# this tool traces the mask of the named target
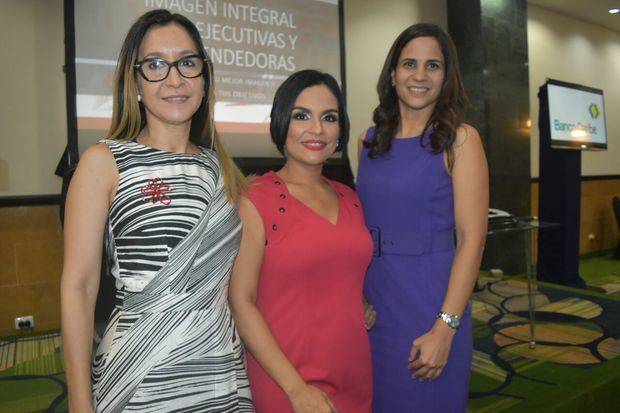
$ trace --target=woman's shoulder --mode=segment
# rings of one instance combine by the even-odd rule
[[[463,123],[457,129],[456,138],[454,144],[454,167],[455,165],[454,171],[459,170],[463,170],[462,165],[469,172],[473,166],[475,169],[481,165],[486,165],[486,159],[484,147],[479,133],[473,126]]]
[[[76,174],[88,176],[96,181],[105,185],[111,185],[118,180],[118,170],[115,159],[109,148],[105,144],[97,143],[87,148],[80,156]]]
[[[98,147],[102,148],[112,154],[115,159],[118,159],[127,155],[139,152],[144,151],[146,147],[132,140],[114,139],[109,139],[105,138],[100,140],[92,147]]]
[[[114,158],[112,150],[105,140],[101,140],[96,143],[90,146],[81,154],[79,159],[81,164],[97,165],[101,166],[110,165],[110,164],[114,165]]]
[[[271,171],[261,175],[252,175],[248,177],[248,186],[244,194],[245,197],[253,201],[270,197],[278,192],[278,186],[282,185],[281,181],[273,171]]]
[[[209,157],[215,160],[219,163],[220,161],[220,157],[218,153],[215,149],[208,147],[207,147],[200,145],[196,145],[197,151],[196,155],[201,155]]]
[[[461,123],[456,129],[456,136],[455,143],[457,147],[467,143],[467,141],[480,141],[481,139],[480,135],[476,128],[466,123]]]
[[[332,180],[328,180],[331,186],[335,189],[337,193],[346,199],[351,200],[357,200],[358,198],[356,191],[347,185],[337,181]]]
[[[376,130],[376,126],[372,125],[362,131],[358,137],[358,142],[362,142],[370,140],[370,139],[373,135],[375,130]]]
[[[256,175],[248,177],[248,187],[244,192],[240,202],[242,210],[252,205],[251,209],[255,209],[263,222],[266,239],[273,241],[277,238],[283,237],[286,232],[284,229],[289,227],[285,223],[290,219],[289,214],[282,214],[288,208],[287,204],[288,200],[284,189],[282,180],[273,172],[269,172],[259,176]],[[280,230],[275,233],[271,228],[275,226]]]
[[[95,146],[100,146],[109,148],[111,151],[118,150],[125,150],[139,145],[138,143],[132,140],[114,139],[103,138],[99,140]]]
[[[260,175],[252,175],[248,176],[248,183],[252,186],[259,188],[264,191],[268,188],[274,188],[266,185],[270,183],[275,186],[281,184],[282,181],[274,171],[270,171]],[[280,184],[275,184],[278,182]]]

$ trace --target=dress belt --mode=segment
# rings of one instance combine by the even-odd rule
[[[373,242],[373,256],[378,257],[384,254],[403,255],[420,255],[424,253],[454,250],[456,244],[455,229],[433,232],[423,232],[387,231],[377,226],[368,226]]]

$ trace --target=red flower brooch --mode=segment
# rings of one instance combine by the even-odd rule
[[[145,186],[140,189],[143,202],[151,202],[155,204],[160,201],[163,205],[169,205],[171,201],[167,194],[173,190],[168,184],[164,183],[163,178],[155,177],[157,178],[150,179]]]

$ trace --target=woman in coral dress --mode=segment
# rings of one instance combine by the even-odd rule
[[[277,172],[270,172],[254,180],[238,208],[244,225],[242,241],[231,279],[230,299],[239,332],[248,349],[248,371],[253,399],[258,413],[316,412],[371,413],[371,365],[362,294],[364,275],[371,257],[372,245],[357,195],[347,186],[324,178],[321,173],[323,164],[336,151],[346,147],[348,124],[340,91],[332,76],[307,69],[293,75],[281,85],[276,94],[272,114],[271,134],[276,146],[286,157],[286,165]]]

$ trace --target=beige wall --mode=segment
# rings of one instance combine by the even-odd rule
[[[376,90],[376,83],[389,48],[399,33],[412,24],[420,22],[431,22],[447,28],[447,9],[445,0],[345,0],[344,17],[346,57],[346,74],[348,110],[351,122],[351,137],[349,149],[353,171],[357,171],[357,137],[371,125],[373,110],[378,102]]]
[[[58,328],[60,319],[59,290],[63,250],[62,235],[59,218],[59,206],[25,206],[0,208],[0,337],[19,333],[14,328],[14,318],[29,315],[34,316],[35,326],[34,331],[42,331]],[[21,331],[27,333],[31,331]]]
[[[531,140],[531,176],[539,177],[539,133],[537,124],[539,103],[537,98],[538,88],[549,78],[580,84],[596,88],[603,89],[605,102],[608,150],[604,152],[584,152],[582,158],[582,176],[601,175],[620,175],[620,119],[617,115],[620,111],[620,33],[555,12],[528,4],[528,44],[529,54],[530,112],[532,121]]]
[[[65,78],[62,70],[64,54],[63,0],[8,0],[3,2],[0,17],[0,56],[3,63],[0,67],[0,77],[2,84],[3,101],[0,110],[0,196],[55,194],[60,192],[60,179],[53,174],[66,142]]]

